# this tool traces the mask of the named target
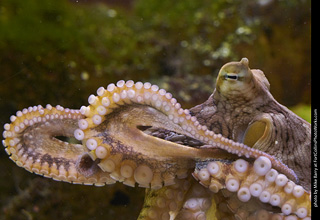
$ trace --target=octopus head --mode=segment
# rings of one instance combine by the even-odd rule
[[[258,88],[269,91],[270,84],[264,74],[261,70],[251,70],[249,67],[249,60],[246,58],[242,58],[240,62],[231,62],[224,65],[221,69],[218,76],[217,81],[216,87],[218,92],[222,95],[230,98],[245,97],[248,99],[252,99],[252,97],[246,97],[249,95],[251,96],[257,93],[252,93]]]

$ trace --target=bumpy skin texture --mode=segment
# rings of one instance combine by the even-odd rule
[[[269,85],[262,72],[252,75],[248,66],[248,60],[244,58],[239,62],[233,62],[225,65],[220,72],[216,90],[207,102],[190,110],[184,110],[173,96],[154,84],[120,80],[117,84],[111,84],[106,88],[100,87],[97,91],[97,95],[90,95],[88,100],[90,105],[77,110],[66,109],[60,106],[37,106],[22,110],[10,118],[11,124],[5,124],[3,145],[12,160],[29,171],[58,180],[74,183],[101,185],[112,184],[118,181],[130,186],[138,186],[147,188],[146,202],[138,219],[220,219],[225,218],[252,219],[281,218],[285,215],[307,219],[311,216],[310,209],[310,195],[308,182],[302,182],[304,187],[298,185],[302,170],[307,171],[308,166],[300,166],[301,157],[292,152],[287,159],[283,154],[273,152],[284,152],[288,142],[293,135],[292,127],[285,128],[287,135],[279,135],[278,129],[285,129],[284,124],[274,119],[273,109],[279,104],[275,102],[268,102],[271,106],[262,105],[266,111],[257,113],[253,105],[243,108],[245,102],[260,103],[255,97],[263,94]],[[76,137],[83,145],[64,142],[58,139],[59,136]],[[301,130],[309,125],[293,123],[297,120],[303,121],[292,115],[293,124]],[[235,140],[228,139],[213,132],[220,133]],[[271,145],[273,150],[263,147],[267,144]],[[310,130],[306,129],[305,135],[310,136]],[[282,158],[290,167],[280,161]]]

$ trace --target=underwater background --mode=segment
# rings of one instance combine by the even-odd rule
[[[167,0],[103,0],[88,1],[46,0],[0,0],[0,121],[2,134],[4,124],[9,122],[9,117],[18,111],[29,106],[50,104],[79,109],[83,105],[88,105],[88,95],[95,93],[98,88],[120,80],[149,81],[170,92],[181,104],[183,108],[189,108],[205,101],[214,89],[215,79],[221,66],[229,61],[239,61],[243,56],[248,58],[252,69],[262,69],[271,84],[271,92],[277,100],[310,122],[311,112],[311,0],[198,0],[171,1]],[[119,219],[136,219],[143,203],[144,188],[133,188],[118,184],[102,187],[75,185],[51,180],[29,173],[15,165],[8,157],[3,148],[0,152],[0,219]]]

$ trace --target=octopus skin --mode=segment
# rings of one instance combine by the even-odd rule
[[[132,187],[137,186],[147,188],[145,204],[138,219],[278,219],[307,219],[311,217],[310,192],[305,182],[300,186],[301,171],[306,167],[288,166],[278,158],[279,154],[271,155],[261,147],[266,142],[270,142],[274,136],[267,134],[271,129],[266,129],[262,136],[255,137],[250,129],[258,127],[261,131],[260,121],[266,120],[263,114],[249,114],[245,116],[253,121],[244,123],[249,127],[241,140],[229,135],[214,133],[210,122],[215,116],[216,110],[206,122],[202,111],[206,107],[219,108],[211,103],[216,92],[229,90],[228,85],[217,85],[217,89],[207,102],[190,110],[182,109],[180,104],[169,93],[154,84],[120,80],[115,84],[110,84],[106,88],[100,87],[97,91],[97,95],[90,95],[88,99],[89,105],[76,110],[67,109],[60,106],[54,107],[50,105],[30,107],[17,112],[16,116],[10,116],[11,123],[5,124],[3,133],[5,150],[16,164],[30,171],[54,179],[79,184],[98,185],[112,184],[119,182]],[[237,62],[232,62],[223,67],[220,72],[245,68],[249,71],[247,58]],[[74,137],[83,144],[75,144],[59,140],[59,136]],[[236,80],[241,77],[228,73],[227,80]],[[230,134],[233,130],[224,124]],[[285,142],[277,139],[279,145]]]

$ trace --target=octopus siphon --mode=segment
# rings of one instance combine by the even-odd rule
[[[88,99],[89,105],[76,110],[59,106],[53,107],[49,104],[44,107],[40,105],[23,109],[10,117],[11,122],[4,125],[3,144],[7,153],[16,164],[31,172],[56,180],[79,184],[102,186],[119,182],[132,187],[146,187],[145,201],[138,219],[194,219],[198,220],[211,219],[311,219],[311,203],[310,199],[311,179],[310,143],[311,135],[311,125],[277,102],[270,93],[270,84],[261,70],[250,69],[248,58],[242,58],[240,62],[231,62],[224,65],[219,72],[215,89],[207,101],[190,109],[184,109],[170,93],[150,83],[146,83],[121,80],[114,84],[98,88],[96,95],[90,95]],[[78,139],[78,144],[60,140],[60,136]]]

